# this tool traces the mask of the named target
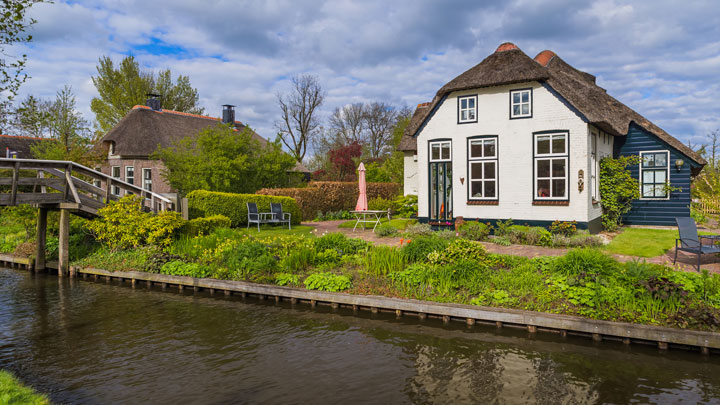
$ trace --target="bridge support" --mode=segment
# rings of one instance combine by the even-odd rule
[[[36,238],[35,271],[44,271],[46,267],[46,246],[47,224],[47,216],[48,208],[38,208]]]
[[[63,276],[69,274],[69,219],[70,211],[67,209],[60,209],[59,238],[59,252],[58,275]]]

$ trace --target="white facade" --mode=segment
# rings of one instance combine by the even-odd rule
[[[586,223],[598,218],[601,213],[599,204],[593,204],[590,186],[596,184],[598,167],[592,171],[592,132],[597,133],[596,160],[612,154],[612,136],[604,134],[587,124],[583,119],[540,83],[531,82],[450,93],[428,119],[417,135],[417,162],[410,162],[406,153],[405,167],[412,173],[406,173],[405,193],[410,194],[416,183],[419,200],[419,217],[428,218],[430,213],[429,164],[429,142],[438,139],[449,139],[452,143],[452,216],[470,219],[513,219],[517,224],[526,221],[575,221]],[[553,130],[567,132],[566,167],[567,177],[564,201],[540,201],[534,177],[534,133]],[[497,201],[470,202],[468,187],[469,177],[468,138],[486,135],[497,136]],[[511,119],[511,90],[532,88],[531,117]],[[460,123],[458,97],[477,95],[477,122]]]

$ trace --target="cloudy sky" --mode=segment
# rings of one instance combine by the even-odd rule
[[[546,48],[554,51],[571,65],[596,75],[599,86],[683,141],[701,142],[706,132],[720,127],[720,3],[716,1],[583,1],[567,0],[441,1],[419,0],[397,1],[310,1],[286,0],[250,1],[205,1],[197,0],[147,1],[125,0],[69,1],[56,0],[54,4],[35,5],[30,14],[39,21],[31,30],[35,40],[27,46],[29,79],[22,89],[21,98],[28,94],[49,98],[66,83],[74,87],[79,107],[87,120],[95,119],[88,106],[96,92],[91,80],[99,57],[106,54],[117,60],[132,53],[146,69],[170,68],[174,74],[188,75],[209,115],[220,116],[221,104],[237,104],[237,118],[255,128],[262,136],[274,138],[273,122],[280,116],[275,94],[288,90],[291,76],[306,73],[317,75],[328,95],[323,110],[325,117],[337,106],[353,102],[379,100],[411,107],[429,100],[442,85],[485,58],[502,42],[511,41],[532,57]]]

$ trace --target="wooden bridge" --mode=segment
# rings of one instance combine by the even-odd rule
[[[47,221],[47,211],[52,210],[60,210],[59,243],[59,274],[66,274],[69,270],[69,213],[88,218],[97,217],[98,210],[111,201],[117,200],[122,196],[131,193],[142,197],[143,210],[155,212],[171,209],[172,203],[168,198],[73,162],[27,159],[12,159],[0,158],[0,206],[14,206],[28,204],[38,208],[37,231],[36,269],[41,270],[45,269],[45,253]],[[113,188],[120,193],[113,194]]]

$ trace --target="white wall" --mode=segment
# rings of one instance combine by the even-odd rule
[[[406,151],[404,154],[404,195],[418,195],[419,180],[418,175],[418,169],[417,156],[415,152]]]
[[[597,178],[598,184],[600,179],[599,172],[599,161],[605,157],[613,157],[613,147],[614,137],[591,125],[587,126],[589,131],[588,144],[590,149],[593,133],[597,138],[597,171],[598,175]],[[590,178],[588,173],[588,192],[587,197],[590,201],[588,205],[588,216],[589,220],[597,218],[602,215],[602,208],[600,202],[601,198],[598,189],[596,205],[592,203],[592,193],[590,189]],[[588,166],[590,169],[592,160],[588,154]]]
[[[589,161],[588,125],[556,97],[537,82],[531,82],[451,93],[445,100],[418,135],[418,173],[428,173],[428,141],[441,138],[452,138],[454,217],[497,219],[513,218],[518,224],[525,220],[555,220],[588,222],[590,199],[587,184]],[[569,130],[569,206],[543,206],[533,205],[533,132],[547,130]],[[498,151],[499,205],[467,205],[467,138],[475,135],[498,135]],[[533,87],[533,118],[509,120],[509,90]],[[478,123],[457,124],[457,96],[478,94]],[[419,212],[421,217],[427,217],[429,213],[428,200],[429,196],[427,175],[419,175]],[[582,193],[578,191],[578,172],[581,168],[585,172],[586,187]],[[460,177],[466,178],[461,186]]]

